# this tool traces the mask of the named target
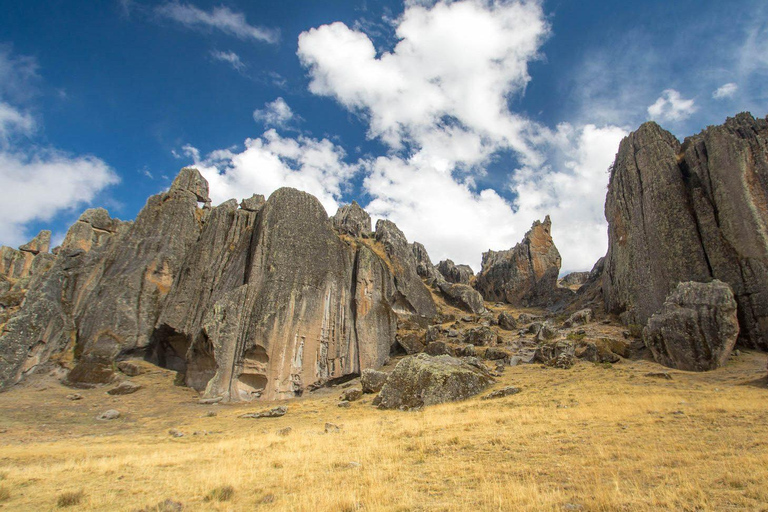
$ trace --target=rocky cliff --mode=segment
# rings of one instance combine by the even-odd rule
[[[644,325],[653,314],[661,310],[668,295],[682,281],[708,282],[717,279],[728,284],[733,291],[738,308],[739,339],[744,346],[768,350],[768,121],[744,113],[728,119],[724,125],[711,127],[681,143],[673,135],[649,121],[622,141],[611,172],[605,212],[609,225],[609,247],[605,262],[603,287],[606,310],[621,314],[625,323]]]
[[[437,313],[431,297],[417,273],[410,245],[393,223],[379,224],[373,240],[369,217],[356,203],[343,208],[331,221],[316,197],[291,189],[279,189],[267,200],[257,195],[238,203],[231,200],[211,209],[207,183],[195,169],[183,169],[168,192],[151,197],[133,224],[111,219],[105,210],[87,210],[72,227],[46,270],[31,277],[25,301],[3,328],[0,345],[0,388],[8,387],[52,358],[71,368],[66,378],[71,385],[86,386],[112,381],[114,362],[124,357],[140,355],[161,366],[179,371],[186,383],[210,398],[229,400],[293,397],[307,389],[384,364],[394,344],[398,318],[428,320]],[[20,273],[12,264],[3,272]]]
[[[523,240],[510,250],[484,252],[482,260],[482,268],[475,281],[475,287],[486,301],[505,301],[516,306],[548,306],[572,295],[570,290],[558,287],[557,280],[562,260],[551,236],[551,222],[548,215],[543,222],[536,221],[525,235]]]

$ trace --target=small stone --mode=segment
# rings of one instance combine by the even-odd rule
[[[82,400],[83,398],[83,396],[79,394],[75,393],[74,394],[70,394],[66,395],[66,397],[68,400],[75,401]]]
[[[650,372],[645,374],[646,377],[655,378],[665,379],[668,380],[672,380],[673,378],[669,373],[665,372]]]
[[[338,407],[343,408],[349,408],[351,404],[350,403],[349,401],[343,400],[337,404]]]
[[[214,411],[208,411],[205,415],[205,417],[213,417],[217,416],[217,413]]]
[[[283,428],[276,431],[277,436],[282,436],[284,437],[288,435],[292,432],[292,427],[288,426]]]
[[[349,389],[342,393],[340,400],[350,402],[355,401],[359,399],[363,396],[363,391],[359,388],[353,388]]]
[[[176,429],[170,429],[168,432],[171,437],[178,438],[183,437],[185,434],[182,432]]]
[[[113,409],[102,412],[95,419],[103,421],[108,421],[116,419],[120,417],[120,412],[116,410]]]
[[[325,424],[324,429],[325,433],[336,433],[340,432],[342,427],[338,425],[328,422],[326,423]]]
[[[141,371],[140,367],[136,364],[132,362],[128,361],[122,361],[117,364],[117,369],[127,376],[132,377],[139,375]]]

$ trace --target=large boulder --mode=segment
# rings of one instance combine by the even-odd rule
[[[558,287],[557,283],[561,262],[561,257],[551,237],[551,222],[548,215],[543,222],[536,221],[525,235],[523,241],[510,250],[502,251],[487,251],[483,255],[481,272],[477,276],[475,287],[487,301],[504,301],[520,307],[551,305],[572,294],[570,290]]]
[[[622,141],[611,172],[605,210],[609,226],[609,245],[603,277],[604,305],[609,312],[621,314],[624,323],[644,325],[651,316],[662,308],[667,297],[679,283],[688,281],[705,282],[717,279],[730,285],[737,302],[741,344],[768,351],[768,175],[768,121],[743,113],[727,120],[724,125],[711,127],[681,143],[671,134],[652,122],[646,123]]]
[[[472,313],[479,314],[485,312],[483,297],[469,285],[446,279],[442,273],[433,265],[429,256],[424,246],[418,242],[414,242],[411,246],[413,254],[416,260],[418,275],[424,279],[428,284],[441,293],[448,303]]]
[[[426,354],[407,357],[400,361],[388,378],[379,395],[379,407],[383,409],[412,409],[447,402],[462,400],[478,394],[494,382],[491,376],[480,368],[468,364],[459,359],[446,355],[432,357]]]
[[[721,281],[715,280],[708,283],[688,282],[680,283],[677,287],[667,298],[661,311],[651,317],[643,331],[643,340],[652,353],[656,361],[666,366],[688,371],[704,371],[717,368],[725,363],[736,342],[739,331],[737,315],[737,305],[730,287]]]

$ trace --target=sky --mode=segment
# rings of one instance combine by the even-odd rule
[[[562,272],[588,270],[607,250],[607,226],[603,211],[609,168],[623,136],[652,119],[682,139],[744,110],[765,118],[768,107],[768,4],[760,0],[693,0],[626,2],[586,0],[285,0],[279,1],[203,0],[30,0],[4,3],[0,35],[0,244],[18,246],[43,229],[51,229],[56,243],[86,207],[105,207],[117,218],[133,220],[150,195],[165,191],[180,168],[194,164],[209,181],[214,204],[290,186],[315,194],[331,216],[340,205],[356,200],[376,219],[393,219],[409,240],[424,243],[434,263],[448,257],[479,272],[482,251],[507,249],[519,242],[534,221],[551,215],[553,238],[563,258]]]

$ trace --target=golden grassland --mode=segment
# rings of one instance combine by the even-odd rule
[[[0,508],[4,510],[150,510],[167,498],[184,504],[184,510],[409,511],[520,510],[768,510],[768,390],[765,379],[766,355],[745,351],[720,370],[698,374],[670,370],[673,381],[644,376],[662,368],[649,361],[626,361],[610,366],[580,362],[570,370],[545,369],[535,364],[508,368],[494,388],[513,385],[523,388],[520,394],[496,400],[473,399],[414,412],[380,411],[371,406],[371,394],[346,409],[336,407],[342,388],[325,389],[288,403],[288,415],[272,419],[244,419],[237,416],[275,403],[236,405],[198,405],[194,391],[173,385],[175,373],[148,366],[149,372],[132,379],[146,387],[133,395],[110,397],[101,389],[74,391],[60,385],[51,377],[40,377],[0,395]],[[108,408],[118,409],[123,416],[111,422],[96,421],[94,416]],[[325,433],[326,421],[342,426],[340,432]],[[73,391],[84,395],[78,402],[65,399]],[[184,432],[184,437],[170,437],[169,428]],[[287,436],[277,432],[291,426]]]

